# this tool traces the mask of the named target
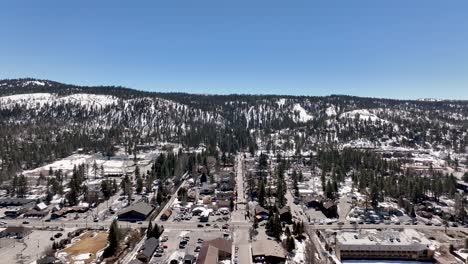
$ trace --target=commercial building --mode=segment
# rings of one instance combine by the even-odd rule
[[[143,202],[139,202],[137,203],[132,205],[122,210],[118,215],[118,219],[122,221],[143,221],[153,212],[154,208],[154,207],[147,203]]]
[[[216,264],[224,260],[230,260],[232,255],[232,241],[222,238],[218,238],[203,242],[196,264]]]
[[[153,237],[152,237],[148,239],[147,239],[144,244],[143,247],[137,256],[137,259],[145,263],[149,262],[151,259],[153,255],[159,244],[159,240]]]
[[[30,207],[34,206],[35,202],[36,201],[32,199],[20,198],[0,198],[0,207],[13,206],[25,206],[28,204],[34,204]]]
[[[278,243],[274,241],[270,240],[260,240],[252,243],[252,257],[254,262],[261,261],[264,263],[285,263],[286,259],[287,253],[282,246]]]
[[[433,249],[429,240],[413,229],[405,229],[403,232],[390,230],[384,231],[377,231],[373,230],[357,232],[343,232],[337,235],[336,240],[336,254],[338,258],[343,259],[394,259],[417,260],[430,260],[433,256]]]
[[[28,228],[21,226],[10,226],[0,232],[0,238],[4,238],[5,237],[21,239],[27,236],[32,232],[30,228]]]

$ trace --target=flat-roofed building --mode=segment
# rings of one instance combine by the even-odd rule
[[[413,229],[406,229],[402,232],[393,230],[379,231],[372,230],[357,232],[343,232],[337,235],[336,240],[336,255],[341,259],[396,259],[419,260],[428,260],[433,258],[433,249],[429,240]]]

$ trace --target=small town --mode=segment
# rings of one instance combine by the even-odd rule
[[[24,172],[4,191],[0,200],[1,211],[0,256],[11,263],[19,259],[24,263],[88,263],[109,262],[130,264],[195,263],[352,263],[347,259],[400,259],[446,263],[465,261],[468,255],[468,221],[465,196],[468,191],[468,183],[454,176],[461,175],[466,181],[465,164],[455,169],[429,153],[422,153],[411,159],[399,159],[405,151],[401,148],[389,149],[362,148],[362,145],[345,145],[340,151],[328,150],[298,154],[285,151],[270,151],[260,148],[252,153],[222,154],[209,153],[203,145],[193,149],[183,149],[179,144],[137,145],[131,155],[123,149],[111,157],[81,151],[45,166]],[[403,168],[417,174],[439,173],[445,170],[453,171],[453,186],[441,187],[440,193],[425,196],[416,203],[409,197],[387,195],[373,187],[360,188],[356,176],[368,164],[360,164],[348,171],[346,167],[337,168],[330,160],[334,154],[344,166],[362,154],[379,160],[389,166],[398,163]]]
[[[0,264],[468,264],[468,0],[410,0],[357,0],[347,1],[311,0],[161,1],[17,0],[0,4],[0,207]]]

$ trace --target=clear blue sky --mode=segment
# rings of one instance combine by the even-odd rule
[[[262,1],[189,0],[185,1],[72,1],[11,1],[0,3],[0,78],[36,77],[83,85],[121,85],[142,90],[205,93],[252,93],[312,95],[345,94],[397,98],[445,98],[468,99],[468,1],[399,0],[383,1],[376,0]]]

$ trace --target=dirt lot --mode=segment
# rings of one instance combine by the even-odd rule
[[[96,254],[103,249],[104,249],[107,243],[107,236],[108,236],[106,232],[98,232],[90,231],[85,233],[80,236],[78,241],[73,244],[69,247],[63,250],[66,254],[66,259],[71,263],[89,263],[96,259]]]

